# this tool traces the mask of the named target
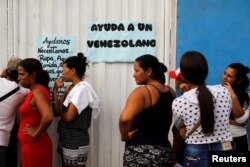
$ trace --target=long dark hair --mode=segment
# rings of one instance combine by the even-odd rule
[[[146,54],[144,55],[143,55],[135,59],[135,61],[139,63],[141,68],[143,68],[145,71],[149,69],[150,68],[152,69],[153,77],[157,80],[163,84],[165,84],[166,81],[164,73],[167,72],[167,67],[162,63],[160,63],[156,57],[152,55]]]
[[[68,68],[73,69],[71,68],[75,68],[77,76],[82,79],[84,77],[86,69],[87,64],[88,66],[87,59],[84,55],[84,54],[80,52],[76,55],[78,56],[73,56],[69,57],[65,60],[63,64],[66,64]]]
[[[180,66],[181,73],[184,78],[185,79],[189,82],[193,84],[198,85],[197,94],[197,96],[199,103],[200,110],[201,124],[202,129],[205,134],[209,134],[213,132],[214,130],[214,125],[215,121],[214,116],[214,98],[212,94],[206,86],[205,81],[207,77],[208,73],[208,64],[205,57],[200,53],[196,51],[189,51],[184,54],[181,59]]]
[[[34,58],[27,58],[23,60],[22,60],[19,65],[20,66],[24,68],[26,72],[30,74],[35,73],[36,75],[36,83],[38,83],[48,88],[49,89],[48,85],[50,80],[50,78],[48,72],[44,70],[43,69],[42,65],[39,60],[38,60]]]
[[[233,63],[229,65],[228,66],[228,67],[233,68],[236,72],[236,83],[232,85],[232,87],[242,107],[244,107],[245,104],[247,108],[248,107],[250,102],[248,101],[250,101],[248,93],[245,91],[248,89],[249,85],[249,79],[247,75],[249,72],[249,67],[242,65],[244,64],[238,63]]]

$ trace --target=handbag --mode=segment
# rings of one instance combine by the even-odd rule
[[[13,94],[17,92],[20,88],[19,86],[17,87],[3,96],[1,97],[0,98],[0,102],[4,100]]]
[[[192,129],[187,135],[188,136],[185,136],[186,132],[186,128],[185,126],[180,128],[176,133],[174,138],[173,143],[172,149],[174,154],[178,154],[178,153],[181,148],[184,149],[186,142],[185,144],[185,139],[191,135],[199,126],[201,121],[200,118],[198,120]],[[183,153],[183,151],[180,152]]]

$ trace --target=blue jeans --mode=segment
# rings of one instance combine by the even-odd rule
[[[0,167],[5,167],[6,165],[6,157],[7,147],[3,146],[0,146]]]
[[[184,158],[183,162],[183,166],[186,167],[208,167],[208,151],[222,151],[224,150],[222,144],[223,143],[218,142],[217,143],[205,144],[186,144],[185,151],[184,149],[184,154],[183,158]],[[233,148],[231,149],[227,151],[229,151],[233,150]],[[233,145],[231,146],[233,147]]]

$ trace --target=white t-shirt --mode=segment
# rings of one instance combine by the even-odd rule
[[[88,106],[90,106],[92,109],[92,117],[96,119],[100,111],[100,107],[99,105],[100,101],[98,97],[90,84],[86,81],[81,81],[73,87],[69,94],[67,96],[63,103],[64,106],[69,107],[67,106],[71,103],[75,104],[74,105],[77,109],[79,114]]]
[[[15,119],[16,114],[18,111],[18,109],[23,101],[24,101],[26,95],[28,94],[29,90],[25,88],[21,87],[20,88],[15,94],[14,94],[10,96],[6,99],[0,102],[0,146],[8,146],[9,143],[10,133],[13,127]],[[1,84],[0,93],[0,97],[1,97],[13,90],[18,86],[19,86],[16,82],[12,81],[10,81],[4,78],[0,78],[0,86]]]
[[[214,113],[215,119],[214,130],[213,134],[209,135],[205,135],[202,131],[201,125],[184,141],[189,144],[205,144],[217,142],[232,141],[232,136],[230,131],[229,118],[232,107],[232,103],[230,95],[227,89],[219,84],[214,86],[207,86],[213,95],[215,99],[215,106]],[[186,135],[190,132],[194,125],[200,117],[200,113],[198,101],[196,92],[196,88],[184,93],[182,96],[175,99],[172,104],[173,116],[174,123],[177,128],[181,127],[181,126],[185,125],[187,130]]]

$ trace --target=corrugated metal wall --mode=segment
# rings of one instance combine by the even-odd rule
[[[8,57],[14,54],[22,58],[32,57],[36,57],[37,41],[39,35],[73,35],[77,37],[77,51],[81,51],[85,53],[86,47],[86,26],[89,21],[153,21],[156,23],[157,53],[157,57],[170,68],[174,68],[175,64],[175,20],[172,14],[176,13],[176,0],[0,0],[0,12],[1,16],[0,35],[4,39],[0,41],[1,61],[1,69],[5,67]],[[122,159],[124,144],[120,141],[120,137],[118,123],[118,119],[127,97],[131,90],[136,86],[132,75],[133,71],[133,67],[131,63],[100,63],[96,64],[92,64],[88,70],[86,79],[91,82],[98,94],[101,100],[101,113],[98,119],[94,120],[90,131],[91,135],[91,152],[88,161],[88,167],[115,167],[122,166]],[[56,129],[57,121],[55,120],[50,128],[50,133],[53,139],[54,145],[54,167],[60,166],[60,160],[56,150],[57,138]]]
[[[1,36],[0,45],[0,54],[1,58],[0,65],[0,70],[2,71],[4,67],[5,67],[7,62],[7,58],[6,56],[8,51],[7,50],[8,46],[7,31],[8,15],[7,4],[7,0],[0,0],[0,38]]]

